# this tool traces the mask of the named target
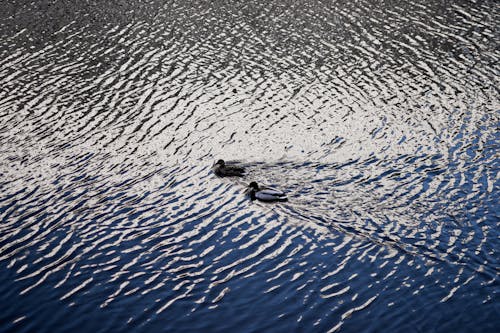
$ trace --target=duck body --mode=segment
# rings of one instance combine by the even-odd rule
[[[223,160],[219,160],[213,165],[213,170],[216,175],[220,177],[242,177],[245,173],[245,169],[241,167],[235,166],[227,166]]]
[[[283,202],[288,200],[284,192],[280,191],[276,189],[265,187],[259,187],[256,182],[252,182],[249,186],[249,194],[251,199],[254,200],[256,199],[265,202],[275,202],[279,201]]]

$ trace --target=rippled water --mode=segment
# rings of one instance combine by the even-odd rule
[[[0,12],[0,331],[33,332],[79,331],[260,332],[361,332],[494,332],[500,328],[499,277],[499,118],[499,3],[495,1],[332,1],[135,1],[131,0],[71,2],[9,0]],[[289,203],[265,204],[250,201],[242,192],[252,179],[287,191]],[[219,158],[238,161],[249,169],[244,179],[219,179],[211,171],[212,164]]]

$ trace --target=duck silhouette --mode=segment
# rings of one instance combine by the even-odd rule
[[[214,172],[217,176],[222,177],[242,177],[245,173],[245,169],[242,167],[230,165],[226,165],[225,161],[221,159],[214,164],[213,169]]]
[[[249,184],[248,188],[248,192],[252,200],[256,200],[255,199],[266,202],[286,201],[288,200],[284,192],[272,188],[260,186],[254,181]]]

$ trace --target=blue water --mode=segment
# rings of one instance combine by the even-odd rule
[[[354,1],[139,1],[33,2],[11,0],[0,11],[0,317],[0,332],[497,332],[500,328],[499,277],[500,165],[498,156],[500,137],[498,1]],[[272,204],[252,201],[243,193],[250,180],[276,187],[288,193],[289,202]],[[244,178],[217,178],[210,167],[220,158],[237,162],[248,170]]]

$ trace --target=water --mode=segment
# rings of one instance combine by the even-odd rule
[[[499,3],[494,1],[353,1],[194,1],[32,2],[12,0],[0,12],[0,331],[22,332],[105,331],[236,332],[496,332],[499,328],[499,109]],[[252,179],[287,191],[290,201],[279,205],[251,202],[242,192]],[[249,170],[244,179],[219,179],[209,169],[218,158],[238,161]]]

